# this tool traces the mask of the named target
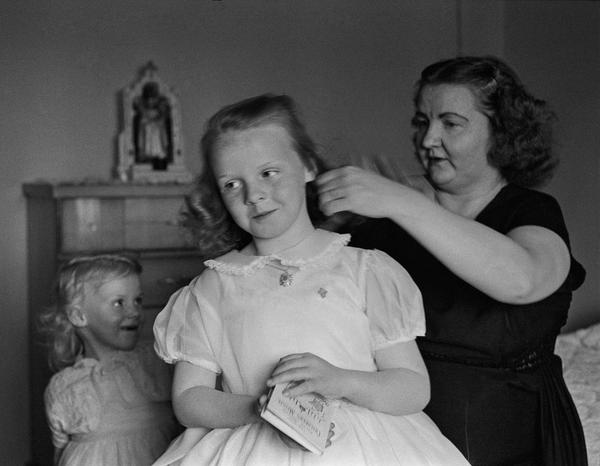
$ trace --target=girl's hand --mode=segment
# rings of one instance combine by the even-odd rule
[[[283,443],[290,448],[294,448],[299,449],[306,450],[306,449],[281,431],[277,429],[275,429]],[[257,417],[260,419],[260,414],[262,411],[263,407],[267,401],[268,397],[267,393],[263,393],[257,400],[255,404],[256,408],[255,409]],[[330,429],[330,434],[328,437],[328,442],[330,445],[329,439],[332,433]]]
[[[335,424],[336,423],[332,422],[330,424],[330,429],[328,435],[328,437],[326,443],[326,447],[328,447],[331,445],[333,437],[334,437],[335,433]]]
[[[285,393],[292,396],[296,396],[307,393],[314,392],[328,398],[338,398],[342,397],[343,377],[344,371],[321,358],[311,353],[303,353],[299,354],[292,354],[282,357],[267,382],[267,386],[271,387],[280,383],[284,383],[293,382],[293,386],[286,388]]]
[[[267,401],[268,397],[268,393],[263,393],[257,400],[255,404],[255,413],[260,420],[260,415],[264,406]]]
[[[287,447],[305,450],[307,450],[302,446],[282,432],[277,430],[280,438]],[[256,414],[260,420],[260,414],[264,405],[267,401],[268,397],[267,393],[264,393],[257,399],[256,404]],[[335,423],[331,422],[327,440],[326,447],[329,447],[331,444],[331,440],[335,433]]]

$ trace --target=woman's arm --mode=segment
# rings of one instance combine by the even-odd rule
[[[402,227],[453,272],[471,285],[493,298],[503,302],[521,304],[538,301],[548,296],[560,286],[567,276],[570,265],[570,257],[566,244],[557,234],[548,229],[537,226],[524,226],[516,228],[505,236],[473,220],[457,215],[441,206],[419,191],[355,167],[345,167],[325,173],[317,181],[320,188],[321,208],[327,215],[346,210],[370,217],[387,217]]]
[[[216,374],[187,362],[180,361],[176,364],[173,383],[172,394],[174,411],[180,423],[187,427],[201,427],[214,428],[235,427],[257,421],[258,417],[255,411],[257,398],[244,395],[237,395],[220,391],[214,388],[216,384]]]
[[[394,415],[410,414],[421,411],[429,401],[429,380],[425,365],[414,340],[395,344],[385,349],[377,351],[375,356],[378,371],[374,372],[341,369],[310,353],[294,354],[283,357],[266,384],[270,386],[281,383],[299,381],[298,385],[288,389],[291,395],[315,392],[330,398],[344,398],[355,404],[369,409]]]

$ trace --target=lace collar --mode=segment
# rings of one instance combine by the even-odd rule
[[[279,253],[263,256],[258,256],[243,254],[238,250],[234,250],[214,260],[208,260],[204,262],[207,267],[228,275],[250,275],[263,268],[271,262],[275,261],[284,266],[296,267],[301,270],[319,267],[335,256],[350,240],[350,235],[334,233],[320,229],[316,230],[298,245]],[[305,251],[304,247],[306,241],[312,241],[311,254],[307,257],[300,257],[301,251]]]
[[[135,348],[130,351],[116,351],[109,357],[103,361],[93,358],[80,355],[77,358],[73,367],[82,368],[97,368],[100,370],[112,370],[124,364],[127,364],[135,353],[138,348]]]

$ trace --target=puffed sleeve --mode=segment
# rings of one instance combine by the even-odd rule
[[[172,364],[182,360],[216,373],[220,373],[221,369],[217,361],[215,348],[220,348],[222,335],[222,324],[215,308],[203,295],[203,290],[209,290],[215,272],[207,271],[187,285],[172,295],[164,309],[158,314],[153,327],[155,342],[154,347],[157,354],[165,361]],[[205,274],[209,277],[207,281]]]
[[[90,359],[84,359],[74,365],[54,374],[44,392],[44,402],[48,424],[52,434],[52,441],[55,447],[62,448],[69,442],[71,434],[85,434],[91,432],[97,428],[102,412],[102,405],[94,384],[90,379],[90,372],[97,363]]]
[[[366,311],[369,319],[371,336],[374,350],[379,350],[396,343],[413,340],[418,336],[425,336],[425,315],[420,291],[406,270],[397,262],[384,252],[377,250],[365,251],[365,272],[364,277],[366,293]]]
[[[68,407],[63,406],[61,402],[61,398],[57,392],[56,385],[51,382],[46,388],[44,394],[44,400],[46,415],[52,438],[52,442],[55,448],[60,449],[65,447],[69,440],[68,428],[66,424],[68,416],[64,416],[65,412]]]

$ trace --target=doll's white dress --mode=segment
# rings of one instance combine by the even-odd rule
[[[156,357],[152,344],[138,344],[134,350],[119,352],[109,361],[102,362],[84,357],[73,365],[55,374],[51,379],[44,393],[46,411],[54,446],[58,448],[64,448],[58,464],[62,466],[148,466],[162,453],[180,430],[175,420],[170,404],[170,394],[171,380],[169,367]]]
[[[173,295],[154,323],[155,348],[160,356],[168,362],[185,361],[222,375],[223,391],[257,397],[265,391],[267,379],[280,358],[291,353],[312,352],[338,367],[366,371],[375,371],[374,351],[424,334],[425,324],[420,292],[404,269],[384,253],[348,247],[349,235],[340,235],[322,230],[316,230],[308,239],[314,245],[312,257],[298,257],[297,250],[307,250],[302,244],[276,256],[248,256],[236,250],[206,264],[209,269]],[[155,464],[208,465],[374,465],[464,465],[469,464],[423,412],[398,417],[372,411],[338,399],[334,416],[335,432],[332,443],[321,456],[285,445],[271,425],[261,421],[235,428],[188,429]],[[292,274],[291,283],[286,278],[285,270]]]

